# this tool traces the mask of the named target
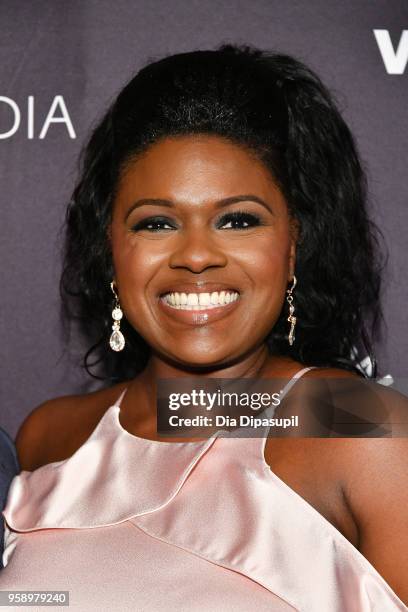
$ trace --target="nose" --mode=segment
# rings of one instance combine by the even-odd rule
[[[184,231],[180,237],[176,248],[172,253],[169,260],[169,264],[170,268],[177,268],[181,267],[186,268],[195,273],[199,273],[210,267],[224,267],[227,262],[227,255],[220,245],[216,244],[215,238],[201,227]]]

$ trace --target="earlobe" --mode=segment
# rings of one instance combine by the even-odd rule
[[[292,242],[296,244],[298,242],[300,234],[300,226],[299,221],[295,218],[291,218],[290,223],[290,234]]]
[[[300,227],[298,219],[292,217],[290,220],[290,246],[289,261],[288,282],[292,282],[295,273],[296,255],[297,245],[300,231]]]
[[[295,273],[296,255],[296,245],[295,241],[292,241],[291,244],[290,248],[289,263],[288,282],[292,282]]]

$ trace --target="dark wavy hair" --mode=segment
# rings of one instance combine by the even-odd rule
[[[367,214],[366,180],[353,138],[331,95],[315,73],[293,57],[260,50],[248,45],[223,44],[216,49],[172,55],[148,64],[123,88],[92,133],[80,159],[80,177],[67,208],[63,270],[60,286],[64,319],[78,321],[90,347],[83,358],[83,365],[91,375],[114,382],[130,379],[145,368],[151,349],[126,320],[121,321],[127,347],[120,353],[113,353],[107,344],[111,333],[113,297],[109,286],[114,274],[107,232],[118,180],[126,165],[154,143],[169,136],[196,134],[218,135],[254,153],[267,167],[286,199],[290,215],[298,222],[300,229],[295,272],[298,282],[294,293],[297,321],[295,342],[291,347],[287,340],[288,327],[286,305],[266,340],[271,353],[289,356],[306,365],[331,366],[360,371],[359,361],[368,355],[374,367],[372,376],[376,376],[377,366],[373,346],[383,319],[380,302],[381,273],[384,266],[380,243],[381,233]],[[90,369],[97,368],[98,376]]]

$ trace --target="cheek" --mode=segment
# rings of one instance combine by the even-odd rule
[[[139,244],[130,237],[123,236],[122,240],[117,242],[112,245],[112,251],[115,276],[119,290],[121,304],[126,312],[130,315],[136,308],[139,313],[141,308],[143,309],[146,302],[144,298],[150,281],[157,273],[162,263],[162,256],[157,250],[148,248],[142,243]]]
[[[245,249],[241,249],[239,255],[236,259],[238,266],[246,273],[249,290],[248,304],[243,313],[244,318],[242,322],[247,334],[257,333],[267,334],[276,322],[282,309],[286,294],[289,265],[290,243],[275,242],[260,239],[256,241],[256,248],[252,245]]]
[[[289,267],[289,263],[290,245],[289,241],[275,240],[269,240],[264,237],[257,237],[252,240],[252,244],[242,245],[236,256],[236,260],[240,267],[246,272],[249,282],[254,285],[254,290],[265,295],[272,297],[286,286]]]

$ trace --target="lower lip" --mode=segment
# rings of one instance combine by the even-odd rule
[[[241,297],[226,305],[213,307],[206,309],[195,310],[179,309],[170,306],[164,299],[160,297],[159,302],[160,307],[167,315],[172,317],[175,320],[185,324],[202,326],[216,321],[230,314],[239,304],[241,300]]]

